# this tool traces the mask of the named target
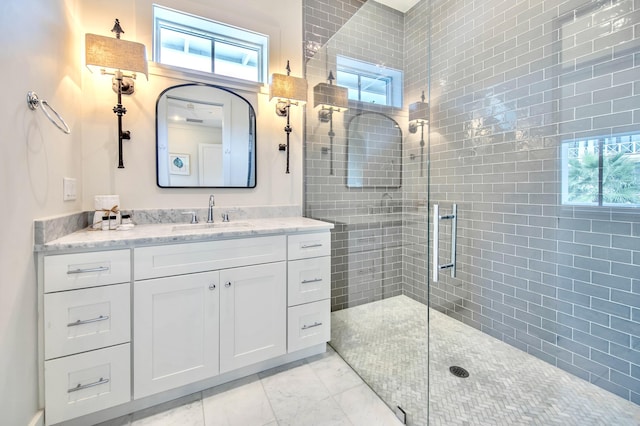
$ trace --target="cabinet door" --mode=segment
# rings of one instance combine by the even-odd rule
[[[220,271],[221,293],[220,354],[220,371],[225,372],[256,363],[286,353],[286,266],[284,262],[266,264]]]
[[[219,313],[220,299],[219,272],[201,273],[139,281],[134,283],[134,398],[139,398],[207,378],[218,374],[219,358]]]

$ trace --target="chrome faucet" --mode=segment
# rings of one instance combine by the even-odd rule
[[[380,202],[380,209],[381,213],[391,213],[393,208],[389,206],[390,201],[394,200],[393,199],[392,195],[386,192],[382,195]]]
[[[388,192],[384,192],[381,198],[380,205],[381,207],[386,206],[388,206],[388,202],[393,199],[391,194],[388,193]]]
[[[197,224],[198,222],[197,213],[194,211],[186,211],[181,213],[181,214],[186,215],[191,215],[191,219],[190,223],[193,224]]]
[[[207,223],[212,223],[214,222],[213,213],[213,208],[215,204],[214,195],[212,194],[209,199],[208,214],[207,219]]]

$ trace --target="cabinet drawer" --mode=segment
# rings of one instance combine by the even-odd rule
[[[281,261],[286,259],[286,247],[285,236],[269,236],[261,237],[204,242],[136,248],[134,252],[135,262],[135,279],[137,280],[230,268],[248,265]]]
[[[56,423],[124,403],[130,401],[130,344],[121,345],[48,361],[45,361],[45,416],[47,425]]]
[[[44,298],[45,359],[49,359],[127,342],[130,340],[130,283],[71,291],[46,294]]]
[[[288,259],[293,260],[314,257],[327,256],[331,255],[330,250],[331,237],[329,232],[323,232],[319,233],[300,234],[288,235]]]
[[[311,346],[329,341],[331,336],[330,321],[330,299],[320,301],[288,308],[288,352],[290,353]]]
[[[298,260],[288,262],[288,307],[330,298],[331,284],[331,261],[329,256]]]
[[[45,293],[91,287],[120,283],[129,282],[131,277],[130,250],[116,250],[114,251],[104,251],[45,256],[44,261],[44,289]]]

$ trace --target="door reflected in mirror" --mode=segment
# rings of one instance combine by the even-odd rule
[[[158,98],[156,111],[157,184],[161,187],[245,187],[252,188],[256,186],[256,137],[255,112],[251,104],[244,98],[228,89],[212,85],[196,84],[186,84],[167,88]]]

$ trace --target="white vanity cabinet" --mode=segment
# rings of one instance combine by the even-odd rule
[[[52,424],[130,401],[131,396],[130,387],[130,250],[111,250],[107,251],[54,255],[43,257],[43,322],[44,394],[46,402],[46,424]]]
[[[282,355],[286,352],[286,235],[135,248],[134,261],[134,398],[137,399]]]
[[[51,249],[38,255],[38,273],[41,320],[40,335],[41,382],[46,426],[88,415],[74,421],[90,423],[144,408],[325,351],[330,337],[330,228],[308,219],[297,218],[290,221],[273,221],[277,226],[265,224],[262,231],[211,239],[204,236],[164,239],[151,243],[145,232],[142,245],[136,239],[120,242],[125,248],[93,247],[91,251],[65,246],[62,253]],[[315,228],[306,232],[299,229],[305,225]],[[117,233],[108,236],[125,238],[127,234]]]

